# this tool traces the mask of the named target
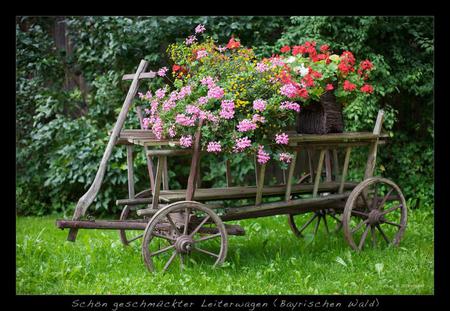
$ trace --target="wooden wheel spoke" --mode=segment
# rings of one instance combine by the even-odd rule
[[[215,234],[203,237],[196,240],[195,239],[193,243],[196,243],[212,239],[218,237],[222,236],[221,235],[221,233],[216,233],[218,234]]]
[[[388,238],[384,232],[381,228],[379,224],[377,224],[376,227],[388,245],[389,243],[390,245],[390,242]]]
[[[380,215],[385,215],[392,212],[393,211],[401,207],[401,203],[400,205],[398,205],[382,212],[381,211]]]
[[[315,236],[317,234],[320,223],[322,217],[320,216],[318,216],[318,220],[315,226],[314,233]]]
[[[396,226],[400,228],[402,227],[401,224],[396,223],[389,221],[385,220],[381,220],[382,223],[385,223],[391,225]]]
[[[364,193],[361,193],[361,196],[363,200],[365,205],[366,205],[367,209],[370,210],[370,206],[368,202],[367,203],[367,199]]]
[[[175,247],[175,245],[173,244],[169,246],[168,246],[158,250],[159,251],[156,251],[152,253],[150,253],[150,255],[151,257],[166,252]],[[175,253],[176,255],[176,252]]]
[[[317,216],[317,214],[314,214],[302,227],[299,231],[300,234],[305,230],[308,225],[309,227],[309,225]]]
[[[197,247],[195,247],[192,249],[200,252],[214,257],[219,258],[219,255],[208,251]]]
[[[370,226],[371,230],[372,244],[375,249],[376,246],[376,233],[375,228],[374,226]]]
[[[169,214],[167,214],[166,217],[169,221],[169,222],[174,229],[177,233],[178,235],[182,235],[181,234],[177,227],[173,221]]]
[[[190,212],[189,208],[185,208],[185,217],[183,233],[185,235],[187,235],[188,231],[188,227],[189,221]]]
[[[381,210],[382,210],[383,207],[390,195],[394,189],[395,188],[391,188],[388,192],[383,198],[379,205],[378,209]]]
[[[173,237],[165,236],[165,235],[154,232],[152,232],[152,235],[156,237],[162,238],[170,241],[175,241],[175,239],[171,238]]]
[[[189,235],[189,237],[190,237],[194,236],[203,225],[209,220],[210,216],[208,214],[202,221]]]
[[[358,248],[360,250],[361,250],[364,244],[366,238],[368,234],[370,227],[369,225],[366,225],[366,228],[363,234],[362,235]]]
[[[323,219],[326,230],[326,231],[329,235],[329,230],[326,218],[326,214],[325,216],[324,214]]]
[[[353,234],[359,230],[363,225],[368,223],[368,219],[367,219],[363,221],[358,224],[351,232]]]
[[[127,240],[129,241],[127,242],[131,242],[143,237],[143,234],[141,234],[137,236]]]
[[[175,250],[172,255],[169,259],[165,265],[163,269],[163,272],[165,272],[173,261],[177,254],[177,253]]]
[[[378,184],[375,184],[374,187],[375,188],[374,191],[374,195],[372,200],[372,204],[370,208],[369,209],[369,210],[373,210],[377,208],[376,207],[378,199]]]

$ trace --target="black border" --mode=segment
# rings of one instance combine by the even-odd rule
[[[275,299],[279,302],[283,300],[294,302],[342,302],[342,308],[325,308],[329,309],[343,309],[351,301],[358,299],[363,302],[375,302],[376,306],[356,307],[352,309],[370,309],[385,310],[416,307],[434,309],[444,304],[445,294],[448,290],[446,283],[448,257],[446,253],[445,238],[448,232],[445,222],[448,218],[447,203],[442,195],[446,189],[447,183],[445,179],[449,172],[449,156],[446,141],[447,136],[445,106],[449,103],[445,96],[446,84],[445,74],[448,69],[448,51],[446,44],[448,40],[448,18],[434,14],[435,20],[435,207],[435,295],[365,295],[331,296],[327,295],[299,296],[283,295],[279,296],[245,295],[222,296],[216,295],[197,295],[193,296],[179,295],[144,295],[140,296],[128,295],[119,296],[103,295],[16,295],[15,289],[16,285],[15,262],[16,243],[15,236],[15,209],[11,206],[15,199],[15,188],[13,184],[9,187],[4,188],[11,197],[11,204],[4,204],[3,208],[8,210],[8,220],[3,222],[2,228],[11,238],[11,245],[7,252],[12,255],[8,272],[11,276],[7,302],[12,303],[15,309],[33,309],[42,307],[46,310],[111,310],[114,302],[140,301],[144,300],[148,303],[161,301],[170,302],[174,300],[194,303],[193,308],[198,309],[201,305],[204,298],[211,302],[221,300],[231,302],[251,302],[268,303],[270,308],[260,308],[271,310]],[[22,11],[11,16],[11,19],[2,19],[8,21],[7,29],[11,29],[12,39],[10,45],[11,57],[10,61],[14,82],[11,78],[13,99],[4,103],[11,111],[11,116],[3,119],[9,128],[4,133],[15,132],[15,123],[13,123],[12,114],[15,118],[15,107],[12,103],[15,99],[15,16],[25,15],[29,14],[30,7],[26,7]],[[105,302],[111,307],[105,308],[72,308],[76,299],[88,302],[92,300]],[[175,6],[170,8],[172,12],[158,15],[198,15],[201,10],[190,14],[185,11],[181,14],[177,14]],[[54,15],[47,12],[57,13],[60,9],[53,9],[46,12],[40,12],[29,15]],[[360,12],[352,15],[408,15],[406,14],[376,14],[365,12]],[[296,310],[321,309],[314,306],[310,307],[304,305],[294,309]],[[314,15],[326,15],[328,9],[321,6],[320,12],[316,11]],[[275,15],[275,10],[270,9],[271,13],[261,14],[256,14],[248,11],[248,15]],[[200,14],[203,15],[247,15],[234,13],[226,14],[222,13]],[[249,308],[215,308],[227,310],[252,310]],[[174,310],[180,308],[144,308],[143,310],[167,309]],[[278,3],[284,8],[289,7],[290,3]],[[142,310],[138,308],[123,308],[118,310]],[[15,157],[15,144],[10,155]],[[96,15],[94,14],[77,14],[73,11],[71,15]],[[101,14],[104,15],[125,15],[123,11],[118,14]],[[349,11],[334,15],[350,15]],[[15,171],[11,164],[12,175],[15,180]],[[334,8],[342,4],[336,3],[328,8]],[[412,15],[426,15],[422,11]],[[155,15],[156,11],[152,10],[149,15]],[[267,2],[266,6],[270,7],[274,5]],[[147,15],[143,12],[134,12],[139,14]],[[280,308],[280,310],[293,310],[286,308]],[[229,6],[226,2],[222,6]],[[372,4],[379,6],[383,4]],[[427,6],[433,5],[429,2]]]

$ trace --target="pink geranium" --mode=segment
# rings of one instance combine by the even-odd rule
[[[266,107],[266,103],[265,101],[261,99],[256,99],[258,100],[253,101],[253,109],[257,110],[258,111],[264,111]]]
[[[167,67],[163,67],[159,69],[157,73],[158,75],[162,77],[166,76],[166,74],[168,70],[168,68]]]
[[[292,155],[288,153],[280,153],[279,156],[279,160],[286,163],[290,163],[292,160]]]
[[[297,103],[287,101],[280,103],[280,110],[292,110],[298,112],[300,112],[300,105]]]
[[[187,148],[192,146],[192,136],[190,135],[186,136],[181,136],[180,140],[179,141],[181,146]]]
[[[235,145],[233,149],[233,152],[241,152],[247,148],[251,146],[251,140],[247,137],[242,137],[244,138],[240,138],[236,139],[236,141]]]
[[[237,126],[237,130],[240,132],[245,132],[250,131],[256,129],[256,124],[251,121],[252,120],[245,119],[241,121],[240,121],[238,125]]]
[[[270,157],[268,153],[264,151],[264,146],[261,145],[258,147],[257,160],[259,164],[263,164],[267,163],[270,159]]]
[[[287,145],[289,142],[289,136],[287,134],[283,133],[279,134],[276,134],[275,139],[276,143],[279,144]]]
[[[220,142],[211,141],[210,143],[209,141],[207,148],[207,152],[211,152],[216,153],[221,152],[221,146]]]
[[[221,107],[220,116],[225,119],[230,119],[234,117],[234,107],[235,109],[234,102],[231,100],[223,100],[221,103]]]

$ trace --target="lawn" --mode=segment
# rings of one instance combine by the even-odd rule
[[[297,239],[290,230],[285,216],[245,220],[238,223],[246,229],[246,236],[230,236],[227,260],[223,266],[216,268],[201,263],[191,264],[182,272],[175,268],[165,274],[149,274],[142,260],[139,241],[128,247],[121,245],[117,231],[105,230],[81,230],[75,243],[65,241],[68,231],[57,229],[55,223],[56,217],[16,217],[16,294],[434,294],[434,215],[431,209],[409,210],[408,228],[399,247],[381,247],[357,253],[349,249],[341,232],[328,235],[323,227],[315,238]]]

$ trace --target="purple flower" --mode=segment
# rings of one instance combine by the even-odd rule
[[[227,50],[227,47],[223,47],[219,46],[218,48],[217,46],[217,50],[220,52],[225,52],[223,51]]]
[[[237,126],[237,130],[240,132],[245,132],[256,129],[256,124],[251,121],[252,120],[245,119],[241,121],[240,121],[238,125]]]
[[[297,103],[292,102],[288,101],[287,101],[280,103],[280,110],[292,110],[298,112],[300,112],[300,105]]]
[[[223,100],[221,103],[221,108],[222,108],[219,114],[222,118],[226,119],[230,119],[234,117],[234,107],[235,109],[234,102],[231,100]]]
[[[297,94],[297,90],[296,86],[290,83],[284,85],[280,88],[280,92],[281,94],[286,96],[290,98],[295,97]]]
[[[205,31],[206,29],[204,25],[200,24],[195,28],[195,33],[201,33]]]
[[[205,50],[200,50],[198,51],[197,52],[197,56],[196,58],[197,60],[207,56],[208,54],[209,53]]]
[[[253,101],[253,108],[258,111],[264,111],[266,107],[266,103],[265,101],[261,99],[256,99],[258,100]]]
[[[260,145],[258,149],[257,158],[258,163],[263,164],[267,163],[269,161],[270,157],[268,153],[264,151],[264,146]]]
[[[162,98],[164,97],[166,92],[166,88],[161,88],[159,89],[155,92],[155,94],[156,96],[161,99]]]
[[[168,68],[167,67],[163,67],[159,69],[157,73],[159,76],[164,77],[166,74],[168,70]]]
[[[196,40],[197,42],[197,38],[193,35],[189,36],[185,41],[185,43],[186,45],[190,45],[193,44]]]
[[[209,141],[207,148],[207,152],[215,152],[215,153],[223,151],[221,150],[221,146],[220,142],[211,141],[210,143]]]
[[[207,103],[208,101],[208,97],[204,96],[205,97],[201,97],[198,99],[198,103],[201,105],[203,105]]]
[[[202,78],[200,82],[201,82],[202,85],[206,85],[208,88],[208,89],[212,88],[216,86],[215,83],[214,79],[212,77],[208,76],[203,78]]]
[[[257,63],[256,67],[259,72],[264,72],[268,70],[269,69],[267,65],[262,62],[258,63]]]
[[[280,153],[279,156],[279,160],[286,163],[290,163],[292,159],[292,155],[288,153]]]
[[[278,144],[282,144],[287,145],[289,142],[289,136],[287,134],[283,133],[279,134],[276,134],[275,139],[276,143]]]
[[[234,152],[241,152],[247,148],[251,146],[251,141],[248,137],[244,137],[242,138],[236,139],[236,143],[233,149]]]
[[[208,98],[212,98],[219,99],[223,97],[224,95],[224,90],[221,88],[217,86],[215,86],[210,89],[209,90],[207,96]]]
[[[190,135],[186,136],[181,136],[180,140],[179,141],[181,146],[186,148],[191,147],[192,143],[192,136]]]

